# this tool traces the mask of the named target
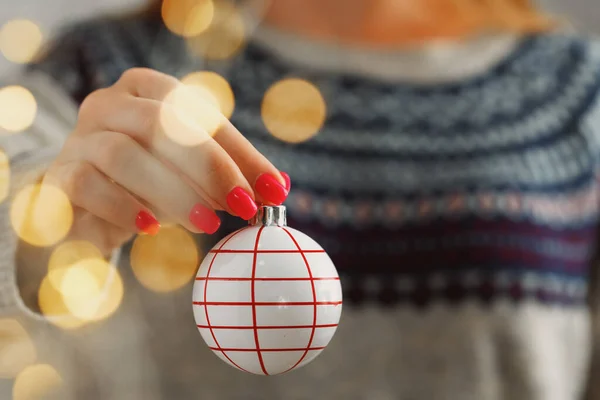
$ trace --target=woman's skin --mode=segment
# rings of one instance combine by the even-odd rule
[[[162,221],[175,222],[195,233],[215,233],[221,222],[213,210],[224,210],[243,219],[250,219],[256,211],[256,203],[281,204],[287,196],[290,186],[289,177],[274,166],[251,145],[238,130],[225,120],[214,136],[207,135],[200,124],[185,126],[185,134],[205,139],[201,145],[191,147],[180,145],[168,138],[162,130],[161,111],[184,116],[186,120],[193,121],[203,114],[202,103],[189,102],[185,107],[165,103],[165,96],[182,85],[175,78],[147,69],[128,70],[114,86],[91,93],[82,104],[76,128],[69,136],[62,151],[45,175],[44,182],[58,186],[69,196],[75,208],[75,219],[68,239],[89,240],[107,254],[124,244],[136,233],[156,234]],[[448,27],[438,11],[447,12],[447,0],[282,0],[266,0],[268,5],[265,22],[273,26],[324,39],[373,45],[395,46],[406,44],[409,31],[414,33],[412,40],[448,35]],[[420,18],[426,8],[430,18]],[[412,21],[412,26],[398,21]]]
[[[554,26],[556,22],[537,10],[529,0],[336,0],[258,0],[267,2],[268,7],[265,17],[265,22],[280,29],[325,40],[371,47],[394,49],[417,46],[432,40],[454,40],[472,36],[492,29],[514,32],[523,32],[544,31]]]
[[[44,182],[57,186],[67,194],[76,210],[71,236],[92,240],[106,252],[119,247],[136,232],[155,234],[159,231],[159,222],[154,216],[154,212],[196,233],[215,233],[221,222],[213,210],[223,210],[245,219],[250,219],[257,211],[256,203],[281,204],[287,196],[289,189],[289,179],[285,173],[281,173],[244,138],[225,118],[214,135],[210,136],[194,118],[207,112],[199,108],[206,102],[192,100],[183,107],[164,100],[174,90],[188,90],[177,79],[149,69],[133,69],[124,73],[120,80],[111,87],[95,91],[86,98],[81,107],[76,128],[69,136],[60,154],[47,171]],[[170,139],[164,131],[160,116],[167,112],[188,122],[176,126],[186,135],[199,138],[200,145],[184,146]]]
[[[95,91],[86,98],[80,109],[76,128],[69,136],[60,154],[47,171],[43,182],[57,186],[67,194],[75,208],[75,217],[68,239],[89,240],[107,254],[126,243],[136,233],[157,234],[161,222],[176,222],[192,232],[213,234],[221,223],[214,210],[224,210],[243,219],[250,219],[256,211],[256,203],[281,204],[287,196],[290,186],[289,177],[274,166],[248,142],[238,130],[225,120],[214,135],[207,135],[199,123],[196,128],[186,125],[187,135],[205,137],[200,145],[191,147],[180,145],[169,139],[162,129],[161,112],[182,113],[192,121],[205,110],[164,103],[167,95],[174,90],[185,90],[175,78],[147,69],[128,70],[112,87]],[[297,22],[307,32],[318,33],[323,27],[330,26],[335,36],[351,35],[373,3],[362,0],[328,0],[324,2],[309,0],[279,0],[270,2],[269,23],[292,24],[297,13]],[[316,17],[314,26],[308,21]]]

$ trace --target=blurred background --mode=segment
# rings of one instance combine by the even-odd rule
[[[12,19],[21,18],[31,19],[39,25],[43,32],[44,36],[51,37],[62,26],[71,22],[107,13],[118,12],[122,10],[128,10],[145,3],[143,0],[60,0],[52,1],[52,7],[48,3],[42,0],[28,0],[20,1],[2,0],[2,5],[0,8],[0,21],[3,23]],[[14,70],[16,66],[4,57],[0,57],[0,73],[4,74]]]
[[[55,0],[48,2],[41,0],[23,0],[17,1],[3,0],[0,9],[0,22],[5,22],[15,18],[26,18],[35,21],[40,27],[44,36],[49,39],[64,24],[108,12],[112,13],[135,8],[146,2],[142,0]],[[548,10],[562,15],[568,19],[577,29],[600,34],[600,26],[598,22],[600,18],[600,8],[596,6],[597,0],[538,0],[538,3]],[[17,67],[0,55],[0,75],[7,73]]]
[[[34,23],[34,31],[31,25],[26,26],[28,34],[36,37],[23,42],[31,45],[31,51],[35,51],[41,44],[53,38],[64,25],[103,14],[118,14],[147,4],[147,0],[0,0],[0,77],[9,75],[23,67],[17,62],[12,61],[2,53],[2,29],[13,21],[26,19]],[[188,234],[177,229],[165,229],[161,237],[162,243],[144,236],[136,241],[132,263],[133,273],[143,286],[150,289],[144,300],[151,304],[159,304],[161,300],[154,293],[172,293],[189,283],[199,262],[196,245]],[[20,323],[15,320],[1,320],[0,325],[0,400],[4,400],[3,393],[21,393],[15,400],[32,400],[39,397],[30,388],[36,388],[41,394],[47,387],[60,386],[61,376],[50,366],[36,363],[36,359],[42,359],[28,337],[26,322]],[[65,329],[78,328],[81,321],[93,322],[107,320],[107,330],[119,326],[130,335],[119,339],[135,342],[147,327],[138,321],[125,319],[119,315],[112,315],[120,305],[123,297],[123,283],[117,274],[106,305],[90,318],[89,310],[82,308],[80,303],[63,305],[77,318],[66,321]],[[576,30],[600,35],[600,8],[597,0],[537,0],[543,8],[568,20]],[[62,286],[76,288],[72,298],[77,299],[85,297],[85,290],[98,291],[93,276],[72,274],[61,279],[75,284],[69,286],[63,282]],[[179,269],[174,272],[168,282],[147,274],[142,266],[161,263],[170,267],[176,262]],[[66,254],[70,252],[82,257],[91,255],[90,260],[95,258],[94,249],[82,247],[76,248],[63,247],[63,260],[59,250],[54,263],[72,261]],[[109,269],[106,263],[94,263],[87,268],[105,281]],[[40,289],[40,307],[44,299],[42,292],[46,288],[46,304],[52,303],[58,296],[49,284]],[[182,380],[190,377],[194,379],[198,371],[184,369],[180,372]],[[102,359],[106,343],[97,343],[95,357]],[[12,49],[12,54],[26,55],[28,49]],[[187,302],[190,293],[183,291],[178,295]],[[123,367],[119,373],[130,373],[135,379],[135,372]],[[18,344],[8,347],[2,347],[2,340]],[[139,365],[133,366],[141,369],[150,367],[141,360]],[[108,375],[113,371],[108,368],[100,372]],[[181,310],[168,310],[174,316]],[[110,366],[110,361],[105,361],[104,366]],[[0,156],[0,173],[3,160]],[[132,275],[131,270],[122,273]],[[155,318],[154,323],[163,323]],[[176,358],[172,363],[181,363]],[[146,316],[150,322],[153,316]],[[127,382],[127,378],[123,376],[123,382]],[[212,371],[202,371],[207,374]]]

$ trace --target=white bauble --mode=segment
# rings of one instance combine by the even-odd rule
[[[225,362],[239,369],[253,374],[272,375],[284,373],[307,364],[320,354],[333,337],[340,319],[342,307],[342,291],[338,274],[334,265],[324,250],[312,239],[303,233],[285,225],[285,208],[262,206],[252,225],[237,231],[224,238],[207,254],[198,271],[193,290],[193,308],[195,320],[201,335],[211,350]]]

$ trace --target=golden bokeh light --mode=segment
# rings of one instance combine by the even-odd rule
[[[160,120],[163,131],[167,137],[176,143],[185,146],[196,146],[206,142],[215,134],[224,121],[224,117],[219,110],[219,101],[209,90],[198,86],[189,86],[182,84],[169,93],[164,99],[160,114]]]
[[[210,25],[202,34],[188,38],[188,45],[191,51],[200,57],[211,60],[223,60],[231,58],[241,50],[246,40],[246,30],[243,16],[231,0],[219,0],[214,2],[214,15]]]
[[[156,236],[141,235],[135,239],[131,253],[131,266],[136,277],[143,286],[150,290],[161,293],[177,290],[192,280],[198,267],[199,259],[198,249],[192,236],[180,227],[164,227]]]
[[[70,314],[77,318],[87,321],[93,320],[99,308],[103,289],[107,280],[111,268],[106,261],[98,259],[86,259],[74,264],[65,271],[62,277],[59,290],[62,296],[65,305]]]
[[[233,92],[227,80],[215,72],[207,71],[193,72],[181,79],[182,83],[188,86],[199,88],[201,93],[209,92],[217,102],[220,111],[227,119],[231,118],[235,105],[235,100]],[[207,99],[207,101],[212,101],[212,99]]]
[[[66,268],[62,268],[48,275],[41,284],[39,295],[40,309],[50,322],[65,329],[74,329],[88,323],[100,321],[106,319],[116,312],[123,300],[124,290],[122,279],[116,268],[103,259],[99,258],[83,258],[71,264]]]
[[[65,237],[69,231],[73,222],[73,209],[69,200],[65,193],[57,187],[46,184],[27,185],[16,195],[11,206],[10,216],[13,229],[22,240],[32,245],[42,247],[54,245]]]
[[[6,86],[0,90],[0,129],[12,133],[20,132],[30,127],[34,120],[37,112],[37,104],[35,99],[31,92],[25,88],[20,86]]]
[[[63,384],[62,378],[55,368],[47,364],[36,364],[25,369],[19,374],[15,380],[13,388],[13,400],[39,400],[47,398],[56,398]]]
[[[35,23],[29,20],[21,19],[16,19],[6,22],[0,30],[0,52],[10,61],[21,64],[31,62],[37,53],[42,43],[43,37],[41,30]]]
[[[124,294],[124,288],[122,279],[118,271],[115,269],[113,274],[107,284],[108,286],[104,288],[105,291],[101,300],[100,305],[93,317],[93,321],[100,321],[108,318],[116,312],[122,302]]]
[[[96,321],[106,318],[116,311],[122,301],[123,293],[122,281],[115,267],[111,265],[104,259],[83,259],[70,267],[65,272],[60,283],[60,290],[65,306],[72,316],[87,322]]]
[[[296,143],[307,141],[317,134],[324,124],[326,116],[326,104],[319,90],[311,83],[302,79],[290,78],[278,82],[269,88],[264,97],[261,108],[262,119],[268,131],[277,138],[285,142]]]
[[[34,344],[24,328],[19,322],[13,319],[0,319],[0,378],[9,379],[16,377],[18,373],[28,366],[36,362],[36,352]]]
[[[0,204],[8,197],[10,188],[10,165],[8,157],[4,151],[0,150]]]
[[[65,273],[72,266],[84,260],[93,259],[104,259],[100,250],[90,242],[81,240],[75,240],[65,242],[60,244],[53,250],[48,262],[48,277],[53,286],[57,289],[59,289]]]
[[[187,37],[192,37],[200,34],[206,30],[210,25],[214,16],[214,4],[212,0],[164,0],[162,6],[161,13],[163,21],[169,30],[180,36]]]
[[[104,259],[99,249],[91,243],[86,241],[69,241],[60,244],[52,253],[48,265],[48,273],[47,280],[57,292],[52,294],[59,297],[58,303],[62,306],[61,312],[66,313],[76,321],[85,322],[99,321],[107,318],[115,312],[121,304],[123,296],[123,283],[117,270]]]
[[[53,324],[63,329],[69,330],[78,328],[84,325],[87,322],[71,315],[60,292],[50,281],[47,276],[42,282],[38,294],[38,301],[41,313]]]

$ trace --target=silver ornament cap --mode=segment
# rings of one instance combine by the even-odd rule
[[[276,206],[267,206],[263,205],[259,207],[257,213],[249,222],[250,225],[255,226],[287,226],[286,211],[286,207],[282,205]]]

